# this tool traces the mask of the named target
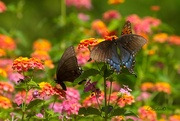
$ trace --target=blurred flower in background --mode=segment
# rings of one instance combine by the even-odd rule
[[[0,68],[0,77],[7,77],[7,74],[5,70]]]
[[[33,46],[33,48],[36,52],[36,50],[41,51],[50,51],[51,47],[51,43],[46,39],[38,39],[34,41]]]
[[[31,55],[31,57],[39,59],[45,61],[45,60],[49,60],[50,58],[50,57],[47,51],[35,50],[37,51],[34,51]]]
[[[0,35],[0,41],[1,45],[0,43],[0,48],[6,50],[11,50],[11,51],[16,49],[16,45],[14,41],[11,37],[1,34]],[[0,0],[0,2],[1,2],[1,1]]]
[[[138,114],[140,119],[138,120],[141,121],[157,121],[157,115],[155,111],[153,110],[154,109],[149,106],[142,106],[144,107],[140,107],[138,110]]]
[[[153,38],[154,41],[156,42],[163,43],[167,42],[169,37],[167,33],[157,33],[159,34],[155,34]]]
[[[141,92],[141,94],[137,97],[137,101],[144,101],[150,98],[151,94],[152,93],[146,92]]]
[[[6,56],[6,54],[5,50],[0,48],[0,57]]]
[[[108,0],[108,4],[120,4],[125,2],[125,0]]]
[[[160,6],[156,5],[154,5],[149,8],[153,11],[159,11],[160,10]]]
[[[7,109],[12,107],[12,103],[11,103],[10,99],[9,99],[5,97],[0,95],[0,108],[2,108]]]
[[[2,13],[6,11],[6,9],[7,9],[5,4],[1,1],[0,2],[0,13]]]
[[[91,0],[66,0],[66,5],[69,6],[73,6],[79,9],[80,8],[91,9],[92,7]]]
[[[108,36],[109,35],[109,31],[107,27],[103,21],[99,20],[94,20],[91,25],[92,29],[93,30],[97,32],[97,33],[103,37]]]
[[[169,117],[169,121],[180,121],[180,115],[173,115]]]
[[[107,21],[109,21],[115,19],[121,19],[121,15],[120,15],[119,11],[115,10],[110,10],[106,11],[103,15],[103,19]]]
[[[170,35],[172,36],[169,36],[168,42],[173,45],[178,45],[179,47],[180,43],[180,36],[174,35]]]
[[[141,84],[141,90],[144,91],[154,91],[155,87],[154,89],[154,84],[151,82],[145,82]]]
[[[169,94],[171,94],[171,87],[169,83],[165,82],[156,82],[155,86],[155,90],[159,92],[163,92]]]
[[[124,116],[115,116],[110,120],[113,121],[124,121],[125,120]]]
[[[80,13],[79,12],[78,17],[79,19],[83,21],[87,21],[91,18],[90,17],[88,14]]]
[[[37,39],[33,44],[33,46],[34,52],[31,53],[31,57],[36,58],[43,61],[44,62],[44,66],[50,68],[50,69],[54,68],[54,65],[48,52],[51,50],[51,43],[46,39]]]
[[[134,14],[130,15],[125,19],[128,20],[133,24],[133,30],[134,30],[136,34],[140,34],[141,36],[142,32],[144,34],[151,34],[152,32],[152,28],[157,27],[161,24],[161,21],[159,19],[149,16],[143,17],[145,18],[140,18],[138,15]]]
[[[0,95],[11,93],[14,91],[14,87],[11,83],[7,82],[0,81]]]

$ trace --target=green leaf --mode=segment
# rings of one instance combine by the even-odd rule
[[[100,72],[101,71],[102,76],[106,78],[107,77],[108,77],[113,74],[113,71],[108,69],[106,64],[103,64],[105,65],[101,68]]]
[[[82,107],[84,108],[80,108],[78,114],[81,115],[83,114],[84,116],[91,115],[99,115],[97,116],[101,115],[101,113],[98,109],[91,107],[86,108]]]
[[[97,109],[92,107],[88,107],[87,110],[88,114],[90,114],[101,115],[100,111]]]
[[[90,69],[85,71],[76,79],[75,80],[73,83],[73,85],[76,85],[83,80],[86,79],[91,76],[95,76],[95,75],[99,74],[99,71],[95,69]]]
[[[83,107],[79,109],[78,114],[81,115],[86,115],[87,110],[85,110],[87,109]]]
[[[124,115],[126,111],[125,109],[119,107],[115,109],[114,109],[111,114],[111,118],[113,116],[117,116]]]
[[[38,84],[34,81],[30,80],[28,83],[29,86],[37,88],[40,88]]]
[[[28,104],[27,109],[33,108],[35,106],[39,105],[39,104],[44,102],[44,100],[37,99],[32,101],[31,101],[29,105]]]
[[[124,115],[127,116],[133,116],[137,117],[139,116],[134,113],[135,112],[130,111],[126,111]]]
[[[18,91],[21,91],[27,89],[27,85],[24,84],[26,83],[21,83],[17,85],[15,85],[15,89]]]
[[[102,107],[101,111],[103,112],[107,112],[106,111],[109,113],[113,110],[113,106],[109,105],[105,107]]]
[[[118,29],[118,28],[120,24],[119,20],[115,19],[113,20],[111,20],[108,27],[110,31],[112,31]]]

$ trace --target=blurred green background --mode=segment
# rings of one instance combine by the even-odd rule
[[[113,5],[108,5],[107,1],[103,0],[92,0],[92,4],[93,8],[90,10],[83,10],[79,11],[74,7],[66,7],[66,16],[69,17],[68,20],[69,22],[66,20],[66,25],[63,25],[61,17],[63,11],[62,6],[62,0],[37,0],[39,1],[31,0],[5,0],[3,1],[7,6],[9,11],[0,14],[0,33],[10,34],[14,36],[20,36],[21,40],[23,46],[20,47],[30,48],[29,44],[38,38],[44,38],[48,39],[54,43],[62,41],[67,35],[66,39],[75,39],[75,41],[79,41],[84,38],[81,37],[83,36],[73,35],[74,28],[78,30],[81,26],[76,26],[77,22],[77,13],[76,16],[71,13],[83,12],[91,15],[92,13],[94,18],[91,18],[91,20],[96,20],[94,19],[102,18],[102,14],[106,11],[110,9],[115,9],[119,11],[123,17],[132,14],[137,14],[141,17],[148,16],[154,16],[158,18],[163,22],[168,24],[171,28],[171,34],[175,34],[180,35],[180,23],[179,25],[180,19],[179,13],[180,7],[180,1],[178,0],[147,0],[148,1],[140,0],[126,0],[123,4]],[[151,11],[150,8],[152,5],[156,5],[160,6],[160,10],[156,12]],[[27,46],[25,40],[29,42]],[[23,43],[24,40],[24,45]]]

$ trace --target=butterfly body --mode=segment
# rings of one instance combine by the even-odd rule
[[[147,41],[146,40],[146,39],[139,35],[133,34],[132,33],[131,29],[131,25],[129,21],[127,21],[124,26],[124,28],[122,32],[122,36],[121,36],[118,38],[111,41],[104,41],[95,46],[94,47],[92,50],[90,55],[91,59],[100,62],[105,62],[109,64],[112,70],[113,70],[118,73],[120,73],[123,67],[128,69],[131,74],[135,74],[133,68],[134,70],[135,61],[135,57],[137,53]],[[120,53],[119,55],[118,51],[119,49]],[[126,33],[128,34],[125,34]]]
[[[56,73],[56,79],[55,81],[62,86],[63,90],[66,90],[66,85],[65,87],[64,81],[66,81],[73,82],[76,78],[80,76],[82,72],[82,70],[78,65],[76,56],[75,51],[73,46],[71,46],[67,48],[63,54],[59,62]]]

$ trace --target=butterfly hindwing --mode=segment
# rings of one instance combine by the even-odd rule
[[[61,85],[64,90],[66,90],[66,87],[64,83],[62,82],[66,81],[73,82],[76,78],[80,76],[82,71],[78,65],[77,60],[75,53],[74,47],[72,46],[71,46],[67,48],[61,58],[59,62],[59,63],[56,74],[56,82]]]
[[[110,65],[112,69],[119,72],[120,70],[120,60],[117,52],[117,48],[114,42],[115,41],[110,41],[106,40],[108,41],[104,41],[95,46],[92,50],[90,56],[90,58],[96,61],[101,62],[106,62]]]
[[[134,34],[128,34],[124,35],[120,37],[116,40],[118,48],[120,49],[121,55],[121,61],[124,66],[128,69],[130,73],[134,73],[133,69],[135,64],[135,57],[137,52],[141,49],[143,45],[147,42],[146,39],[141,36]]]

